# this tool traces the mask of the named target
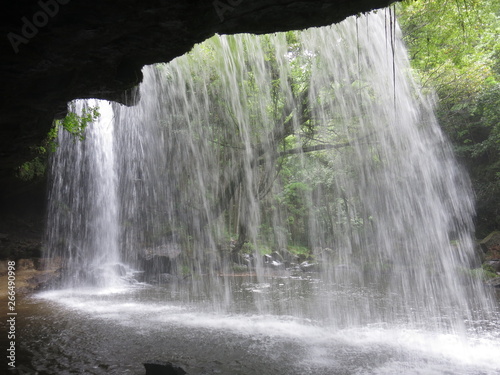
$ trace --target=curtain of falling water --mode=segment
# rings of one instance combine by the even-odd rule
[[[49,198],[46,247],[51,257],[64,257],[69,274],[65,276],[67,285],[76,287],[87,284],[109,287],[119,282],[113,269],[120,259],[118,247],[119,223],[119,209],[117,191],[117,176],[115,162],[113,112],[110,103],[89,100],[74,102],[74,110],[79,113],[85,108],[99,106],[100,119],[86,129],[85,141],[80,141],[64,131],[59,131],[58,148],[51,161],[52,167],[49,183]]]
[[[399,30],[388,31],[389,20],[383,16],[349,20],[338,27],[334,36],[327,30],[304,32],[302,42],[312,53],[325,55],[314,63],[311,76],[310,103],[318,103],[312,108],[313,116],[327,123],[333,121],[354,145],[349,151],[329,155],[330,168],[341,172],[334,176],[334,190],[342,195],[341,205],[351,225],[342,225],[331,231],[325,231],[313,215],[312,223],[316,248],[334,247],[333,258],[348,266],[347,271],[334,267],[327,270],[334,283],[344,283],[348,280],[356,285],[386,285],[388,293],[383,304],[373,301],[366,304],[353,303],[348,309],[338,309],[334,302],[329,306],[330,314],[340,316],[346,321],[364,320],[366,316],[384,321],[407,321],[441,326],[467,315],[469,303],[477,298],[484,301],[480,285],[476,285],[477,295],[467,294],[463,285],[459,280],[462,267],[467,268],[474,257],[471,239],[473,205],[468,179],[457,166],[449,146],[441,133],[433,113],[432,103],[423,97],[412,78],[406,53]],[[470,284],[481,283],[477,280],[466,280]],[[326,258],[332,258],[331,254],[321,253]]]
[[[233,304],[231,289],[235,245],[244,240],[243,250],[253,253],[256,274],[264,286],[270,269],[263,263],[262,247],[277,251],[300,244],[312,249],[321,270],[318,282],[300,293],[284,278],[283,289],[252,295],[257,311],[323,319],[340,326],[378,322],[399,322],[444,327],[469,317],[472,305],[489,304],[482,287],[465,272],[474,256],[471,242],[473,206],[469,182],[457,165],[432,113],[432,103],[421,94],[412,77],[399,30],[392,29],[383,11],[326,28],[265,36],[218,36],[196,47],[188,54],[168,64],[145,68],[139,105],[128,109],[114,104],[114,155],[97,167],[90,162],[99,154],[99,142],[89,135],[83,144],[71,148],[95,149],[92,153],[67,157],[64,145],[55,157],[54,174],[71,180],[70,196],[62,187],[69,183],[55,184],[51,195],[50,249],[58,243],[67,248],[72,259],[85,259],[83,264],[99,262],[106,249],[120,249],[120,260],[140,269],[150,259],[171,259],[155,268],[159,272],[175,274],[178,279],[189,278],[189,282],[171,283],[186,300],[213,300],[212,308],[225,310]],[[97,193],[93,186],[104,186],[110,202],[116,198],[119,208],[88,204]],[[81,235],[82,219],[90,226],[112,228],[105,234],[87,229]],[[75,180],[74,173],[83,165],[88,165],[85,180]],[[303,293],[318,296],[303,303]],[[292,197],[295,201],[299,214],[290,209]],[[115,167],[109,174],[97,169]]]

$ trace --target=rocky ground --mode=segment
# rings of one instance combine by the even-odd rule
[[[20,259],[16,261],[14,266],[15,270],[15,289],[16,295],[24,295],[39,289],[45,285],[58,277],[61,269],[61,264],[60,260],[49,262],[42,258],[35,258],[31,259]],[[0,262],[0,285],[4,286],[8,285],[8,260],[4,260]],[[0,288],[0,301],[4,301],[7,297],[7,288]]]

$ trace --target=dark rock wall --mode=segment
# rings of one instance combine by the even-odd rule
[[[18,203],[34,199],[33,208],[43,194],[43,184],[33,186],[20,182],[13,177],[16,168],[24,161],[30,159],[30,147],[39,143],[45,136],[54,118],[64,117],[67,102],[76,98],[102,98],[129,104],[130,90],[142,80],[141,69],[143,65],[168,61],[189,51],[195,43],[201,42],[215,33],[238,33],[242,32],[265,33],[326,25],[341,21],[348,16],[389,5],[395,0],[325,0],[321,1],[261,0],[170,0],[18,0],[5,3],[0,14],[0,133],[0,209],[15,208]]]

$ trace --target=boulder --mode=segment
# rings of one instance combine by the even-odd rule
[[[248,268],[253,268],[255,265],[254,258],[252,254],[243,253],[245,254],[237,253],[232,253],[230,257],[230,260],[235,264],[240,266],[244,266]]]
[[[17,262],[17,270],[34,270],[35,268],[35,263],[34,259],[30,258],[28,259],[19,259]]]
[[[288,249],[284,248],[280,249],[279,253],[284,262],[286,267],[288,268],[292,266],[294,264],[299,263],[299,257],[296,255],[291,253]]]
[[[480,246],[484,253],[487,253],[490,249],[491,248],[495,246],[500,246],[500,231],[496,231],[492,232],[482,240],[479,243]]]
[[[125,276],[127,272],[127,271],[124,265],[120,264],[115,264],[111,266],[112,271],[117,275],[120,276]]]
[[[255,267],[255,260],[253,255],[251,254],[243,254],[242,257],[243,262],[241,263],[247,265],[247,267],[251,268]]]
[[[277,251],[273,251],[270,256],[271,256],[273,260],[280,262],[284,262],[284,257]]]
[[[274,259],[272,255],[268,254],[265,254],[263,258],[265,267],[280,268],[284,268],[284,263],[283,263],[280,261]]]
[[[177,259],[181,253],[181,247],[175,240],[155,247],[147,248],[143,249],[139,256],[139,266],[140,270],[144,271],[144,279],[156,278],[160,274],[168,273],[170,274],[175,273],[177,266]]]
[[[305,261],[300,264],[300,269],[304,272],[318,272],[319,270],[319,265],[320,264],[311,262]]]
[[[139,258],[140,270],[144,271],[144,275],[147,280],[151,277],[155,277],[160,274],[165,273],[171,273],[174,268],[172,263],[173,263],[171,259],[167,256],[154,255],[154,256],[148,258],[144,257]]]

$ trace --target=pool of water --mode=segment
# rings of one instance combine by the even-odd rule
[[[351,327],[325,324],[324,320],[291,315],[288,310],[262,312],[254,305],[245,312],[244,303],[253,295],[269,295],[287,298],[287,294],[279,290],[282,281],[274,279],[263,283],[246,281],[240,282],[233,308],[223,312],[208,308],[203,301],[185,302],[170,289],[142,284],[105,290],[73,290],[44,292],[22,300],[18,307],[17,374],[145,374],[142,363],[151,360],[171,361],[179,364],[191,375],[213,374],[234,375],[272,374],[285,375],[322,374],[327,375],[398,374],[412,374],[489,375],[500,374],[500,320],[498,312],[487,321],[467,322],[465,334],[439,333],[408,326],[403,323],[388,323],[379,321]],[[365,297],[362,291],[353,291],[354,300]],[[299,280],[306,289],[314,285],[313,281]]]

